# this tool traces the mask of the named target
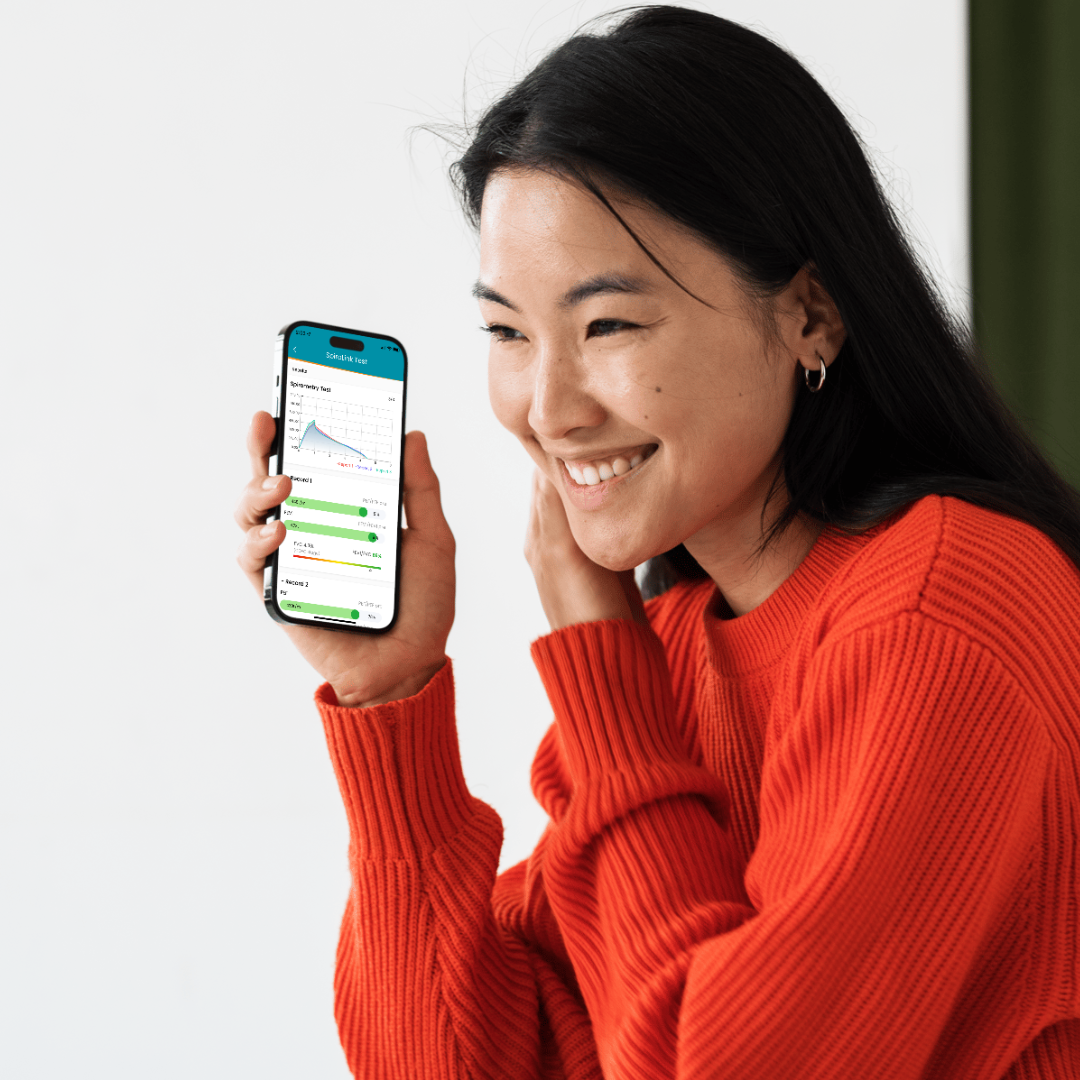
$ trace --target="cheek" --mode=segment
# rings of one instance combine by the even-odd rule
[[[767,394],[748,391],[682,405],[684,410],[656,408],[658,424],[649,428],[664,440],[670,457],[674,483],[673,497],[686,507],[711,508],[745,491],[756,488],[766,474],[771,479],[774,460],[784,437],[790,415],[791,401],[780,387]]]
[[[527,380],[523,379],[520,372],[516,373],[502,365],[497,365],[493,360],[489,360],[488,369],[488,388],[490,405],[497,419],[506,429],[520,437],[524,437],[528,430],[528,416],[531,399]]]

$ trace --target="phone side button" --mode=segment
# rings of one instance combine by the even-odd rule
[[[268,601],[272,599],[273,595],[273,590],[272,586],[273,578],[273,568],[267,565],[264,569],[264,600]]]

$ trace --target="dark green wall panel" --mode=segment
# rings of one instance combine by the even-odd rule
[[[971,154],[973,285],[976,335],[1008,398],[1048,453],[1074,485],[1080,486],[1080,305],[1080,0],[970,0]]]

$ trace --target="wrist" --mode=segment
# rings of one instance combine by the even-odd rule
[[[598,574],[593,567],[591,572],[579,575],[563,574],[553,588],[540,588],[541,601],[552,632],[572,625],[616,619],[632,619],[634,615],[618,578],[611,572],[602,569]]]
[[[441,660],[409,675],[385,690],[377,691],[367,688],[352,690],[343,682],[339,684],[331,683],[340,706],[354,708],[365,708],[401,700],[414,696],[422,690],[434,676],[445,666],[446,656]]]

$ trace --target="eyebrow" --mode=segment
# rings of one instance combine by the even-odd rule
[[[645,293],[649,291],[649,287],[643,279],[615,273],[601,273],[576,284],[558,302],[559,307],[572,307],[594,296],[619,293]],[[520,313],[520,309],[508,299],[494,289],[478,280],[472,289],[472,295],[478,299],[494,302]]]

